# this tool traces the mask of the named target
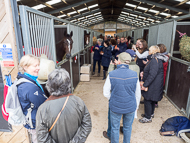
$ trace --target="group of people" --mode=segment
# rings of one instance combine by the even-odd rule
[[[94,38],[93,41],[94,47],[93,45],[92,51],[94,52],[93,61],[93,71],[92,75],[96,74],[95,73],[96,62],[97,64],[98,62],[98,76],[100,76],[101,64],[103,67],[103,80],[107,78],[106,77],[108,69],[110,62],[111,59],[118,59],[118,55],[123,52],[124,52],[128,49],[131,49],[132,47],[131,39],[130,35],[128,38],[121,37],[121,39],[120,40],[118,36],[117,38],[119,39],[113,38],[111,38],[106,36],[102,39],[103,38],[97,38],[99,39]]]
[[[105,82],[103,89],[103,93],[105,97],[109,99],[108,120],[108,127],[107,131],[103,131],[103,136],[111,141],[111,143],[119,143],[119,130],[124,134],[123,143],[130,143],[131,132],[132,130],[132,125],[134,118],[137,118],[137,111],[140,103],[141,95],[144,97],[144,112],[139,120],[140,123],[151,123],[154,116],[155,107],[158,103],[163,97],[163,92],[167,70],[169,56],[167,52],[166,46],[163,44],[153,45],[148,50],[147,42],[142,39],[137,39],[136,44],[131,46],[131,49],[127,47],[123,36],[120,40],[116,40],[122,42],[116,46],[120,49],[115,48],[115,52],[112,51],[112,57],[114,53],[115,58],[114,61],[110,59],[110,63],[108,71],[108,75]],[[120,127],[120,121],[123,116],[123,126]]]
[[[144,106],[145,112],[139,120],[140,123],[151,123],[154,116],[155,105],[162,99],[169,56],[167,55],[166,48],[163,44],[153,45],[149,49],[145,40],[141,39],[137,40],[136,45],[132,45],[130,40],[132,39],[123,37],[119,40],[113,39],[99,38],[92,50],[94,51],[93,73],[94,75],[96,62],[98,62],[98,73],[100,73],[100,66],[102,63],[104,76],[103,79],[106,79],[103,89],[103,94],[109,100],[108,119],[108,130],[103,132],[103,136],[111,140],[111,143],[119,143],[119,130],[124,134],[123,143],[130,143],[131,132],[134,118],[137,118],[137,112],[142,94],[144,98]],[[51,96],[47,97],[44,92],[44,89],[38,81],[38,73],[40,69],[40,59],[33,55],[26,55],[21,58],[19,65],[19,71],[17,79],[25,78],[29,82],[22,83],[17,86],[17,91],[19,100],[24,114],[27,115],[30,108],[31,110],[32,127],[30,124],[25,124],[24,126],[32,136],[32,143],[40,143],[44,142],[51,143],[65,142],[70,143],[84,143],[91,131],[92,126],[90,114],[84,102],[78,97],[71,94],[71,82],[69,74],[65,69],[56,69],[49,74],[46,84],[46,88]],[[120,127],[120,121],[123,115],[123,126]],[[131,44],[131,49],[127,47]],[[34,106],[31,108],[31,102]]]
[[[38,80],[38,75],[40,68],[40,59],[33,55],[26,55],[21,58],[19,65],[19,72],[17,78],[18,80],[22,78],[26,79],[28,82],[21,83],[17,86],[17,90],[18,96],[22,110],[26,117],[28,112],[31,112],[31,118],[32,122],[31,124],[27,123],[24,126],[32,136],[32,142],[35,143],[84,143],[92,128],[91,119],[89,112],[86,106],[82,100],[78,97],[71,94],[71,82],[69,74],[65,69],[55,69],[48,75],[48,79],[46,84],[46,88],[51,96],[47,97],[44,92],[44,88],[40,84]],[[32,103],[33,107],[30,107]],[[33,111],[29,111],[30,108]]]

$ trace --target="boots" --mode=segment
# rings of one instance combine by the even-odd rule
[[[102,80],[106,79],[106,72],[107,71],[103,70],[103,79]]]

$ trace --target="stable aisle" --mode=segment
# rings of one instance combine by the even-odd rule
[[[91,77],[91,81],[89,82],[80,82],[79,84],[75,90],[74,95],[79,96],[85,103],[91,115],[92,121],[92,131],[89,136],[86,142],[87,143],[109,143],[109,140],[105,139],[102,134],[103,131],[107,130],[107,123],[108,121],[107,117],[108,113],[108,100],[103,95],[103,87],[105,80],[103,82],[102,77],[103,76],[99,77],[98,78],[96,73],[95,75]],[[155,111],[155,116],[153,119],[152,123],[142,124],[137,121],[141,118],[140,115],[145,112],[143,112],[145,107],[141,104],[139,107],[138,114],[138,119],[135,119],[133,124],[131,140],[131,143],[183,143],[185,142],[181,139],[176,137],[177,136],[168,137],[160,136],[159,131],[161,127],[162,123],[162,121],[161,117],[165,120],[169,118],[169,117],[178,116],[182,116],[174,106],[164,97],[161,102],[158,102],[159,106]],[[120,133],[120,143],[122,143],[123,137],[122,133],[121,135]]]

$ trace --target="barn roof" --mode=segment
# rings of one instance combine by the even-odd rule
[[[151,24],[158,23],[162,21],[178,17],[189,13],[190,4],[190,0],[76,0],[21,0],[17,0],[18,5],[26,5],[35,9],[45,12],[62,19],[65,19],[76,24],[89,27],[96,24],[105,22],[110,21],[116,21],[121,23],[138,27],[147,26]]]

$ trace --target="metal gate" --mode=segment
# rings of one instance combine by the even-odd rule
[[[56,61],[55,47],[54,28],[54,20],[50,15],[33,9],[29,7],[23,6],[19,6],[21,23],[23,39],[24,46],[24,50],[25,54],[32,54],[39,57],[41,54],[45,54],[48,58],[49,59],[54,61],[55,63]]]

